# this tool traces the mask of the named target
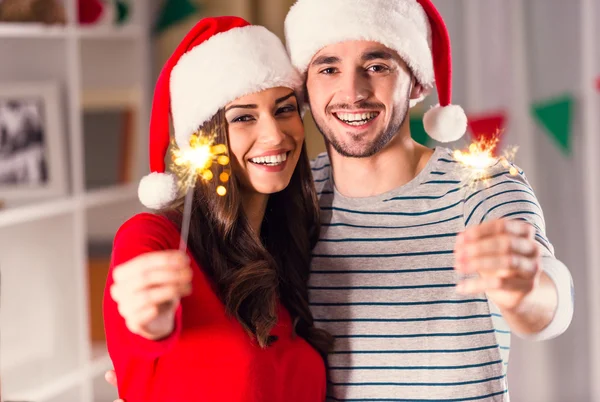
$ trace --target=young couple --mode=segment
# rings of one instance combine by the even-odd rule
[[[299,0],[291,9],[285,23],[287,50],[271,32],[234,17],[208,18],[199,22],[186,36],[161,73],[155,93],[150,132],[150,174],[140,183],[140,201],[158,212],[135,215],[116,234],[104,305],[108,350],[114,364],[120,397],[128,402],[201,401],[311,402],[322,401],[509,401],[506,378],[511,332],[532,339],[547,339],[563,333],[569,325],[573,310],[571,277],[567,268],[554,257],[552,246],[545,236],[542,210],[522,172],[514,174],[500,162],[490,167],[485,183],[470,183],[463,167],[447,148],[428,149],[411,140],[408,110],[436,87],[440,105],[427,112],[424,123],[429,135],[441,142],[456,140],[466,131],[466,118],[459,106],[450,105],[451,73],[450,43],[444,22],[429,0]],[[174,177],[166,172],[164,159],[169,145],[169,115],[178,147],[185,149],[194,133],[216,133],[216,141],[228,146],[231,176],[225,197],[216,193],[217,180],[198,181],[195,190],[187,254],[178,253],[183,204]],[[326,141],[328,151],[309,165],[301,116],[305,102]],[[216,164],[212,172],[216,179],[224,168]]]

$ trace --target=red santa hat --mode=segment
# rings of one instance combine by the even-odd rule
[[[328,45],[355,40],[376,41],[397,52],[410,68],[416,79],[428,92],[435,85],[437,89],[439,104],[424,114],[424,127],[429,136],[440,142],[450,142],[459,139],[467,130],[467,119],[462,107],[451,104],[452,75],[450,38],[445,23],[431,0],[298,0],[290,10],[285,21],[285,31],[287,47],[294,65],[303,73],[307,72],[308,66],[315,54]],[[411,106],[422,100],[423,98],[411,102]]]
[[[183,150],[188,149],[191,136],[206,122],[227,104],[242,96],[281,86],[301,91],[302,85],[301,76],[291,64],[285,48],[279,38],[264,27],[251,25],[246,21],[237,17],[204,18],[188,33],[167,62],[160,74],[155,89],[150,126],[149,150],[150,174],[142,178],[138,190],[138,197],[145,206],[152,209],[160,209],[172,202],[178,195],[177,180],[171,173],[165,173],[165,157],[170,143],[169,116],[172,120],[176,145]]]

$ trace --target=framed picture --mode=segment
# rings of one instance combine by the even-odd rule
[[[65,150],[66,137],[62,122],[63,113],[60,107],[61,99],[58,84],[42,82],[43,83],[0,83],[0,199],[7,202],[59,196],[66,193],[67,180],[66,175]]]

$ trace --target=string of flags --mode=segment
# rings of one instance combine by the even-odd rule
[[[131,0],[78,0],[78,22],[83,25],[124,25],[130,21],[131,17],[131,9],[132,7]]]
[[[552,98],[533,103],[530,110],[531,114],[559,149],[566,155],[570,155],[572,142],[572,119],[575,100],[573,95],[564,94]],[[500,132],[507,126],[508,112],[501,110],[485,112],[484,114],[468,114],[468,128],[474,140],[488,139]],[[421,113],[416,113],[410,117],[410,127],[413,139],[420,144],[429,145],[430,139],[424,130]],[[600,93],[600,76],[595,81],[596,88]],[[502,138],[500,137],[497,149],[502,149]]]
[[[571,147],[572,114],[575,101],[572,95],[566,94],[532,104],[530,111],[532,115],[560,150],[566,155],[570,154]],[[165,0],[154,28],[155,33],[159,34],[181,23],[187,19],[201,12],[199,5],[192,0]],[[468,115],[468,128],[472,136],[476,140],[483,138],[488,139],[502,132],[507,125],[508,113],[502,110],[498,110],[479,114]],[[413,138],[421,144],[428,145],[430,138],[424,130],[422,119],[422,111],[413,111],[410,118],[410,127]],[[596,89],[600,92],[600,75],[594,82]],[[502,149],[502,139],[500,135],[498,149]],[[117,0],[117,3],[123,3],[125,0]]]
[[[194,3],[190,0],[165,0],[161,10],[154,29],[155,33],[161,33],[178,24],[190,17],[197,14],[200,10],[199,6]]]

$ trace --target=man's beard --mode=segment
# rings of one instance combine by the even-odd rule
[[[389,124],[381,132],[377,134],[374,140],[366,144],[366,146],[359,149],[355,149],[347,144],[341,143],[335,136],[332,130],[327,127],[320,119],[313,115],[313,119],[315,124],[327,143],[331,145],[337,153],[345,157],[360,158],[365,158],[373,156],[385,148],[400,130],[406,119],[409,111],[409,100],[408,98],[402,108],[396,105]],[[336,109],[345,109],[350,111],[353,109],[374,109],[371,104],[365,103],[356,105],[352,108],[345,106],[336,105]],[[360,135],[352,135],[350,143],[354,143],[360,141]]]

